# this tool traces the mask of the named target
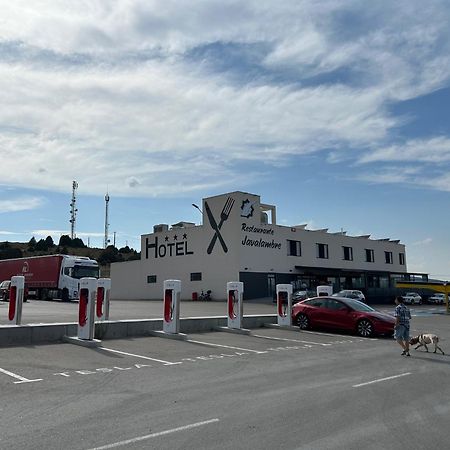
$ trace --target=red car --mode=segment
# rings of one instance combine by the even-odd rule
[[[375,334],[393,334],[395,322],[395,317],[377,311],[366,304],[354,299],[348,298],[323,296],[325,297],[316,297],[299,302],[292,307],[292,314],[293,322],[298,325],[301,329],[306,329],[314,327],[320,327],[354,332],[363,337],[369,337]]]

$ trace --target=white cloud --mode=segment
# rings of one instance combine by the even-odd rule
[[[22,211],[36,209],[42,206],[45,202],[44,198],[36,197],[16,197],[18,198],[13,198],[5,200],[0,200],[0,213],[6,213]]]
[[[438,164],[450,161],[450,137],[442,136],[429,139],[420,139],[410,140],[402,144],[393,145],[370,152],[365,154],[359,158],[359,163],[388,162],[392,162],[405,161],[410,163],[415,162],[434,163]]]
[[[433,241],[433,239],[429,237],[419,241],[413,242],[412,245],[415,246],[419,246],[428,245],[432,243]]]
[[[365,2],[315,1],[236,1],[200,0],[190,5],[171,0],[75,1],[17,0],[0,4],[0,87],[2,106],[0,113],[0,149],[3,156],[2,182],[9,185],[67,192],[69,180],[78,180],[80,193],[99,193],[107,188],[115,196],[157,196],[250,185],[270,166],[286,164],[292,156],[330,149],[354,151],[381,148],[361,158],[361,162],[404,161],[412,153],[416,161],[436,164],[448,161],[448,139],[444,136],[392,146],[379,144],[387,142],[392,131],[403,119],[394,117],[386,108],[391,102],[427,93],[449,82],[449,9],[438,1],[424,9],[421,1],[410,1],[407,6],[383,0],[372,6]],[[254,56],[259,71],[253,78],[236,82],[227,69],[212,68],[190,53],[217,43],[237,46],[258,45],[265,49],[261,57]],[[344,82],[338,75],[325,82],[308,80],[334,71],[350,73]],[[434,150],[430,154],[420,148],[422,143]]]

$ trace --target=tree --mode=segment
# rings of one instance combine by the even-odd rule
[[[72,240],[69,235],[63,235],[60,237],[59,244],[57,244],[61,247],[70,247],[72,244]]]
[[[47,238],[45,240],[46,243],[48,248],[53,247],[55,245],[53,240],[51,236],[47,236]]]
[[[40,239],[36,244],[35,246],[35,250],[38,251],[46,251],[48,250],[48,246],[46,241],[44,239]]]
[[[33,236],[28,243],[28,250],[31,251],[35,251],[36,241],[35,237]]]
[[[82,240],[83,239],[78,238],[74,238],[72,241],[71,246],[75,248],[85,248],[86,246]]]
[[[5,242],[0,244],[0,259],[6,259],[19,258],[23,256],[23,255],[22,251],[18,248],[11,247],[11,245],[7,242]]]
[[[109,263],[115,262],[122,261],[123,257],[119,252],[115,246],[111,245],[104,249],[100,255],[97,260],[99,264],[104,265],[111,264]]]

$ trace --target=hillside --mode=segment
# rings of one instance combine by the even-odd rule
[[[85,256],[98,261],[100,268],[100,273],[102,277],[108,277],[110,273],[110,263],[116,262],[140,259],[140,254],[133,249],[127,246],[119,249],[111,245],[104,249],[82,246],[73,246],[67,245],[63,246],[55,245],[38,245],[45,241],[41,240],[36,243],[32,241],[27,243],[17,242],[0,242],[0,259],[6,259],[13,258],[37,256],[55,254],[64,254],[80,256]],[[49,241],[47,244],[51,244]]]

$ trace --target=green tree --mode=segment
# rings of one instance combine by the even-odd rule
[[[61,247],[71,247],[72,245],[72,240],[69,235],[62,235],[60,238],[58,245]]]
[[[22,251],[18,248],[13,247],[7,242],[5,242],[0,244],[0,259],[6,259],[19,258],[23,256],[23,255]]]
[[[48,248],[53,247],[55,246],[53,245],[55,245],[53,240],[51,236],[47,236],[47,238],[45,240],[46,243]]]
[[[35,237],[33,236],[28,243],[28,250],[32,252],[35,251],[35,247],[37,242],[36,241]]]
[[[83,239],[78,238],[74,238],[72,241],[71,246],[74,248],[85,248],[86,246],[82,240]]]
[[[44,251],[44,252],[48,250],[48,246],[46,241],[44,239],[40,239],[36,244],[35,246],[35,250],[38,251]]]

